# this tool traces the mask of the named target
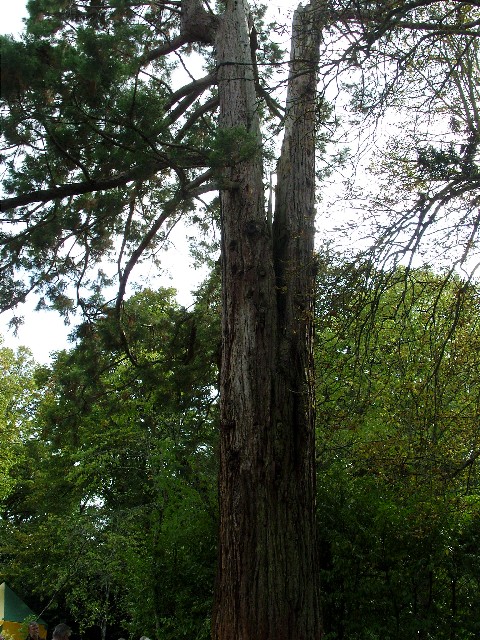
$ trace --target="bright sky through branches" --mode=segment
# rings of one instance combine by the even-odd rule
[[[49,363],[51,353],[69,347],[68,336],[75,325],[66,326],[57,311],[35,311],[36,299],[32,295],[23,306],[15,312],[24,317],[24,323],[19,329],[16,337],[8,327],[8,322],[14,314],[8,311],[0,315],[0,335],[4,340],[4,346],[15,348],[22,345],[29,348],[39,363]],[[202,270],[196,271],[190,265],[191,261],[185,229],[182,225],[176,225],[169,237],[169,244],[165,256],[168,262],[165,267],[166,271],[159,278],[154,265],[151,270],[145,266],[136,268],[132,281],[139,277],[153,287],[175,287],[178,293],[176,298],[180,304],[187,306],[192,303],[191,291],[195,289],[206,273]],[[23,19],[27,17],[26,0],[0,0],[0,33],[18,37],[23,29]]]
[[[326,90],[325,99],[335,108],[330,116],[327,108],[322,134],[327,149],[318,162],[319,181],[316,225],[318,246],[329,240],[338,251],[365,250],[376,245],[376,261],[387,269],[394,261],[419,267],[424,261],[446,271],[452,265],[462,278],[480,272],[477,236],[475,202],[473,188],[451,192],[451,205],[441,190],[447,188],[448,176],[463,179],[466,167],[461,162],[469,143],[465,133],[479,110],[478,77],[478,53],[472,57],[472,70],[455,84],[456,73],[452,73],[454,42],[432,39],[433,54],[412,62],[406,70],[394,61],[413,54],[425,39],[405,32],[398,41],[384,43],[353,67],[348,64],[340,77],[341,64],[350,41],[341,30],[326,36],[320,58],[320,85]],[[190,292],[204,276],[204,272],[193,270],[186,236],[196,234],[180,223],[173,230],[161,253],[161,267],[167,266],[172,277],[160,272],[153,263],[147,262],[132,273],[132,281],[153,288],[172,286],[179,290],[178,303],[188,306],[191,302]],[[0,315],[0,331],[10,344],[24,344],[30,347],[39,361],[47,361],[49,352],[64,347],[68,332],[57,312],[33,313],[36,302],[34,298],[17,311],[27,319],[15,342],[5,327],[12,314]],[[293,0],[282,0],[279,4],[269,5],[265,23],[276,22],[269,35],[283,51],[289,49],[289,27]],[[0,32],[17,36],[23,31],[22,18],[27,17],[26,0],[0,0]],[[205,75],[199,56],[192,52],[175,71],[175,84]],[[280,64],[268,81],[268,90],[282,103],[288,64]],[[430,176],[419,161],[419,154],[450,162],[448,174]],[[431,200],[431,222],[423,223],[424,214],[419,206],[428,193]],[[278,151],[274,133],[264,140],[273,158]],[[449,88],[439,94],[437,86]],[[471,96],[471,104],[460,97]],[[436,7],[444,4],[431,0]]]

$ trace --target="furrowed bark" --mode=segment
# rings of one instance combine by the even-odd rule
[[[264,585],[267,568],[265,555],[269,530],[273,525],[267,521],[266,455],[265,444],[270,425],[271,383],[274,368],[275,286],[271,249],[271,239],[265,218],[259,124],[255,112],[255,88],[247,21],[247,5],[242,1],[228,0],[217,37],[218,81],[220,108],[220,126],[227,130],[233,127],[242,127],[259,139],[259,154],[233,166],[225,176],[239,185],[236,189],[221,191],[222,227],[222,295],[223,301],[221,387],[221,442],[219,488],[220,515],[219,560],[215,607],[212,623],[212,637],[216,640],[243,640],[270,637],[264,627],[265,609],[269,608],[267,592]]]
[[[311,359],[313,281],[314,107],[316,40],[300,32],[314,27],[307,9],[297,11],[294,55],[305,60],[301,63],[292,62],[285,143],[279,166],[279,176],[286,184],[278,188],[275,228],[275,249],[266,219],[261,158],[258,154],[234,165],[224,177],[238,188],[221,191],[222,220],[223,318],[223,347],[221,377],[221,441],[219,486],[220,512],[219,562],[212,630],[213,640],[318,640],[321,636],[315,553],[313,397]],[[254,76],[247,23],[248,7],[241,1],[228,0],[217,36],[220,125],[224,129],[241,126],[260,140],[256,113]],[[307,54],[312,64],[305,64]]]
[[[274,264],[277,281],[277,369],[273,384],[272,414],[277,432],[276,439],[281,451],[277,498],[285,505],[284,523],[280,525],[284,532],[285,573],[287,577],[288,600],[296,615],[286,622],[288,630],[284,638],[314,640],[321,637],[321,624],[315,526],[315,432],[313,346],[314,293],[315,285],[314,251],[315,221],[315,146],[316,76],[322,19],[322,3],[311,4],[295,10],[292,28],[292,43],[284,135],[281,153],[277,166],[277,182],[273,231]]]

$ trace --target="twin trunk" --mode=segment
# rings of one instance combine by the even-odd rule
[[[219,70],[220,126],[225,129],[241,127],[259,140],[259,153],[228,168],[228,183],[237,187],[222,191],[223,347],[221,378],[221,436],[219,565],[212,630],[213,640],[317,640],[320,636],[320,616],[315,537],[314,405],[312,353],[315,150],[315,73],[319,34],[312,7],[300,8],[295,12],[284,143],[278,164],[275,215],[272,229],[266,218],[260,136],[246,6],[242,0],[229,0],[218,28],[216,44]]]

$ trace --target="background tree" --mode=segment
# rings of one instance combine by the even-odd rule
[[[158,638],[208,638],[215,559],[217,518],[216,492],[217,400],[214,386],[217,375],[214,353],[220,336],[217,297],[207,283],[196,311],[187,312],[173,302],[172,291],[144,291],[128,301],[125,313],[135,320],[130,346],[143,365],[135,367],[125,355],[113,317],[80,328],[80,344],[69,352],[59,354],[51,368],[38,371],[37,378],[44,395],[35,414],[36,434],[23,441],[24,454],[10,472],[15,485],[2,513],[2,539],[0,550],[5,573],[12,584],[42,594],[47,607],[44,616],[49,621],[62,609],[79,624],[81,631],[95,626],[105,633],[147,633]]]
[[[0,391],[0,430],[2,442],[0,453],[0,504],[6,499],[11,489],[10,469],[18,462],[18,457],[22,455],[20,445],[22,434],[25,438],[30,432],[30,418],[35,405],[36,393],[36,387],[33,374],[34,363],[30,351],[20,347],[16,352],[9,348],[2,346],[3,340],[0,336],[0,372],[2,379],[2,383]]]
[[[318,331],[317,366],[326,373],[318,382],[319,506],[324,516],[320,523],[323,557],[322,581],[325,601],[325,629],[327,638],[474,638],[478,633],[477,602],[479,558],[475,551],[478,540],[479,506],[479,466],[478,417],[479,413],[478,348],[478,288],[454,278],[447,286],[443,275],[424,270],[398,271],[388,274],[389,288],[378,295],[377,284],[386,281],[386,274],[373,274],[367,265],[358,264],[355,271],[342,262],[322,273]],[[456,332],[452,332],[452,314],[456,314]]]
[[[480,182],[479,60],[480,6],[478,2],[353,2],[347,0],[331,3],[331,33],[322,52],[322,73],[332,89],[337,86],[338,115],[343,116],[343,130],[346,141],[352,148],[351,161],[354,168],[345,191],[346,207],[355,209],[355,221],[349,221],[346,232],[349,236],[352,225],[358,225],[358,215],[363,221],[363,229],[358,235],[369,240],[361,246],[374,253],[374,260],[381,264],[435,261],[451,268],[450,272],[475,273],[478,257],[478,221]]]
[[[171,291],[143,291],[126,302],[125,317],[131,318],[129,341],[136,365],[125,355],[113,315],[79,328],[79,344],[68,353],[59,354],[52,368],[41,370],[36,377],[43,399],[29,416],[36,429],[23,444],[21,462],[10,470],[14,487],[2,513],[0,547],[4,576],[27,592],[36,588],[49,621],[62,614],[77,620],[88,634],[148,634],[159,638],[208,637],[217,521],[215,498],[218,407],[216,397],[219,326],[218,270],[201,289],[195,309],[188,312],[174,304]],[[319,533],[326,638],[474,638],[478,633],[477,601],[479,566],[478,545],[479,497],[478,474],[478,288],[457,279],[445,284],[443,276],[424,269],[377,274],[369,265],[319,258],[316,361],[323,374],[317,381],[317,454]],[[452,314],[456,315],[456,332],[452,332]]]

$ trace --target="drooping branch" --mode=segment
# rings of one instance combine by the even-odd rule
[[[171,111],[168,115],[166,119],[169,124],[170,125],[177,121],[187,110],[203,92],[206,88],[199,86],[186,95],[186,97],[178,104],[176,108]]]
[[[215,96],[208,100],[189,116],[184,124],[178,133],[175,139],[176,141],[180,141],[197,121],[203,116],[210,111],[218,107],[219,101],[218,96]]]
[[[283,119],[282,109],[279,104],[261,84],[257,60],[258,38],[256,29],[251,15],[249,15],[249,24],[248,24],[250,31],[249,35],[251,56],[252,60],[255,88],[258,96],[264,101],[272,115],[280,120]]]
[[[121,339],[127,355],[133,364],[136,364],[136,360],[129,347],[128,340],[123,329],[121,321],[123,302],[128,281],[132,271],[142,256],[148,249],[162,226],[178,209],[187,200],[203,192],[206,192],[212,189],[212,185],[206,181],[212,176],[213,171],[209,170],[186,184],[181,186],[175,195],[163,205],[163,209],[161,213],[155,220],[137,247],[133,252],[123,270],[119,269],[119,287],[116,299],[115,311],[120,331]]]
[[[118,311],[123,300],[129,276],[135,266],[140,258],[150,245],[164,222],[177,210],[181,203],[188,199],[211,190],[215,187],[207,182],[213,175],[213,170],[208,170],[193,180],[186,184],[181,186],[177,193],[167,202],[163,206],[163,211],[156,219],[135,250],[130,257],[120,276],[120,283],[116,306]]]
[[[0,211],[6,211],[38,202],[44,203],[63,198],[122,187],[133,181],[149,179],[159,171],[169,168],[174,168],[169,158],[159,159],[133,167],[129,170],[108,178],[93,179],[83,182],[65,184],[56,186],[46,189],[38,190],[4,199],[0,201]],[[200,156],[191,158],[181,168],[192,168],[205,165]]]
[[[177,102],[183,97],[195,92],[199,91],[200,93],[216,82],[216,77],[214,73],[210,73],[202,78],[193,81],[174,92],[164,106],[165,110],[168,111]]]

